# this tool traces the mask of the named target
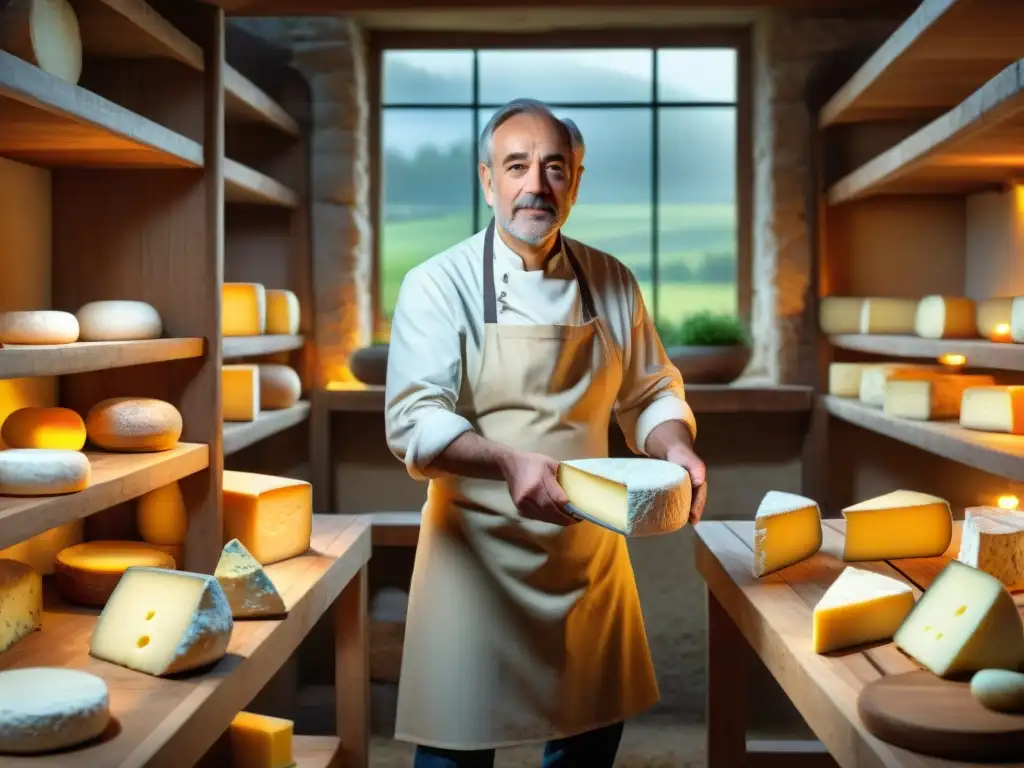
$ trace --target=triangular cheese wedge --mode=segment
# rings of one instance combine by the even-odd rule
[[[875,561],[895,559],[940,556],[950,545],[953,530],[951,510],[947,501],[932,495],[906,490],[898,490],[864,501],[841,510],[846,523],[843,559],[847,561]]]
[[[825,593],[814,608],[812,638],[813,649],[818,654],[891,639],[913,608],[915,601],[912,587],[904,581],[875,572],[847,566]]]
[[[822,542],[820,507],[811,499],[794,494],[771,490],[765,495],[756,513],[754,533],[754,575],[760,577],[811,557],[820,549]]]
[[[287,611],[284,602],[272,581],[263,568],[238,539],[233,539],[224,546],[214,574],[226,594],[234,618],[264,618],[286,615]]]

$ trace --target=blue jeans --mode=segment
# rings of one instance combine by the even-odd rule
[[[613,768],[624,725],[619,723],[614,725],[587,732],[571,737],[553,740],[545,745],[541,768]],[[457,751],[417,746],[413,768],[493,768],[496,750]]]

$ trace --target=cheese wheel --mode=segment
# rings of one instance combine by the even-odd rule
[[[137,504],[137,526],[143,540],[152,545],[180,545],[184,543],[188,528],[188,517],[186,505],[178,482],[173,482],[148,492],[140,497]]]
[[[88,487],[91,474],[91,466],[85,454],[76,451],[33,449],[10,449],[0,452],[0,495],[21,496],[44,496],[77,492]]]
[[[982,669],[973,675],[970,682],[970,691],[974,698],[987,708],[995,711],[1018,714],[1024,714],[1024,673],[1002,669]]]
[[[259,364],[259,381],[260,403],[261,409],[271,410],[288,408],[296,404],[301,396],[302,384],[297,372],[288,366],[279,364]]]
[[[139,452],[154,452],[172,449],[177,445],[183,427],[181,415],[173,405],[161,400],[148,398],[116,397],[99,402],[90,409],[85,421],[89,440],[98,447],[112,451]]]
[[[86,438],[85,424],[80,415],[71,409],[58,407],[33,407],[20,408],[8,415],[0,429],[0,437],[7,447],[17,449],[43,449],[80,451],[84,446]]]
[[[95,675],[77,669],[42,667],[28,667],[0,672],[0,753],[15,754],[32,754],[73,747],[99,736],[106,728],[110,718],[108,689],[106,683]],[[67,761],[72,764],[76,761],[68,756]]]
[[[12,0],[0,14],[0,47],[16,56],[30,62],[49,74],[73,84],[78,84],[82,69],[82,44],[79,23],[72,5],[66,0]]]
[[[299,332],[300,320],[300,305],[297,297],[292,291],[283,289],[266,289],[266,326],[265,333],[270,334],[294,335]]]
[[[55,345],[73,343],[79,339],[79,326],[76,317],[68,312],[47,310],[17,311],[0,313],[0,342],[10,344],[33,345]]]
[[[80,339],[84,341],[118,341],[156,339],[161,337],[163,329],[161,317],[154,307],[142,301],[98,301],[85,304],[79,309],[76,316],[80,329]]]
[[[99,540],[84,542],[65,549],[58,553],[56,560],[55,585],[63,597],[69,602],[81,605],[96,606],[104,605],[117,585],[125,570],[133,566],[142,566],[175,569],[176,563],[173,557],[166,552],[142,542]]]

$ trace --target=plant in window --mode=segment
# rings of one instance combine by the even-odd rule
[[[749,336],[742,319],[734,314],[713,312],[706,310],[689,315],[677,323],[658,323],[659,336],[671,361],[680,371],[685,381],[690,383],[719,384],[730,383],[740,376],[750,360]]]

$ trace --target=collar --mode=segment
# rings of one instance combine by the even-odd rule
[[[495,262],[503,268],[522,272],[526,271],[523,259],[508,247],[495,227],[493,247]],[[560,249],[547,260],[543,270],[537,270],[537,273],[547,276],[563,276],[572,275],[572,271],[565,253],[565,240],[564,235],[560,238]]]

